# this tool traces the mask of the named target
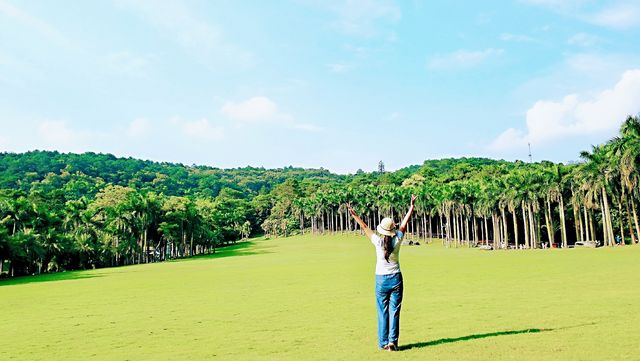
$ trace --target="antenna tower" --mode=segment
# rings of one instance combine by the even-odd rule
[[[532,144],[528,143],[529,154],[528,155],[530,164],[531,162],[532,164],[532,156],[531,149],[531,145]]]

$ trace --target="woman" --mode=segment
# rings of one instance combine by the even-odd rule
[[[355,212],[349,203],[347,204],[348,210],[374,245],[376,249],[376,295],[378,319],[378,330],[379,348],[390,351],[396,351],[398,347],[399,327],[399,319],[403,293],[403,280],[399,263],[399,254],[401,243],[414,207],[416,196],[412,194],[410,207],[397,230],[395,224],[391,218],[384,218],[376,228],[379,235],[373,232]]]

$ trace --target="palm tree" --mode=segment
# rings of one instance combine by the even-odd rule
[[[607,191],[611,172],[610,165],[608,161],[608,149],[604,146],[593,146],[591,152],[585,151],[581,152],[581,157],[587,161],[582,168],[582,174],[583,188],[586,193],[588,199],[592,204],[597,206],[599,202],[602,213],[604,245],[612,246],[614,243],[613,231]]]

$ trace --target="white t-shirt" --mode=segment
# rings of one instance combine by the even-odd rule
[[[385,260],[384,255],[384,244],[383,246],[384,239],[379,236],[375,233],[372,235],[371,240],[376,249],[376,275],[386,275],[398,273],[400,272],[399,257],[400,247],[402,242],[403,234],[401,231],[396,231],[396,236],[394,236],[392,240],[393,250],[389,257],[389,261]]]

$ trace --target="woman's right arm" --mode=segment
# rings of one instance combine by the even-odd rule
[[[364,232],[367,237],[367,238],[371,239],[373,232],[367,225],[355,212],[350,204],[351,203],[347,203],[347,209],[354,219],[359,225]]]

